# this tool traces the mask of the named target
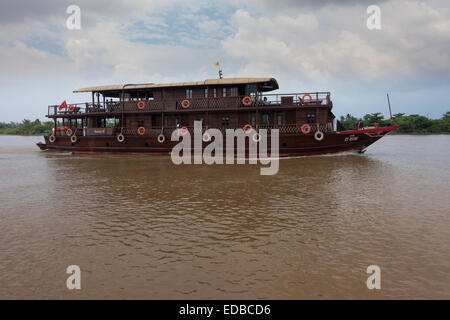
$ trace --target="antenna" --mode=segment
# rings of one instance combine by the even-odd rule
[[[391,126],[393,122],[392,121],[392,114],[390,100],[389,95],[387,92],[387,97],[389,109],[390,114]]]

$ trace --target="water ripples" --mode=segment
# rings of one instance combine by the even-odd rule
[[[63,287],[66,266],[79,264],[86,275],[86,286],[80,297],[93,298],[364,298],[450,297],[448,249],[450,224],[448,190],[448,174],[449,138],[437,138],[433,167],[429,169],[416,160],[414,171],[406,159],[419,156],[418,152],[400,148],[405,137],[389,137],[366,155],[342,155],[281,160],[277,176],[259,176],[259,167],[250,165],[228,166],[175,166],[165,157],[95,155],[91,156],[60,155],[38,152],[27,144],[11,149],[0,138],[0,173],[5,179],[0,187],[2,204],[0,232],[4,249],[0,254],[0,298],[40,297],[73,298]],[[382,293],[375,293],[365,288],[366,267],[372,264],[380,265],[384,273]],[[420,139],[413,145],[418,151],[431,143]]]

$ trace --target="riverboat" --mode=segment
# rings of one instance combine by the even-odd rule
[[[224,132],[228,129],[243,129],[251,137],[263,129],[267,129],[268,135],[274,129],[278,129],[279,139],[279,157],[298,156],[332,153],[347,151],[365,152],[366,148],[387,134],[398,129],[396,125],[381,126],[377,123],[367,127],[359,126],[351,130],[344,130],[332,111],[333,105],[330,92],[302,92],[282,94],[271,92],[280,88],[275,78],[220,78],[202,81],[160,84],[151,83],[98,86],[75,90],[74,93],[90,93],[92,97],[91,101],[83,103],[64,103],[49,106],[47,117],[54,121],[53,133],[44,136],[45,143],[38,143],[39,149],[44,150],[83,153],[132,153],[169,154],[178,141],[171,141],[172,133],[177,129],[183,135],[194,131],[194,121],[201,121],[202,129],[216,128]],[[203,149],[211,142],[203,139]]]

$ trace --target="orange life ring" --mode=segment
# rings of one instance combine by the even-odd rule
[[[145,127],[140,127],[137,129],[137,133],[142,136],[143,135],[144,135],[146,131]]]
[[[141,102],[140,100],[137,104],[137,106],[139,110],[143,110],[145,107],[145,102],[141,100]]]
[[[302,98],[302,102],[306,104],[310,103],[312,100],[312,98],[310,94],[304,94]],[[305,100],[305,98],[308,98],[308,100]]]
[[[67,127],[66,131],[65,131],[67,136],[71,136],[73,132],[72,129],[68,128]]]
[[[71,114],[75,109],[74,104],[73,106],[72,104],[68,106],[68,110]]]
[[[188,128],[185,126],[182,127],[178,130],[180,130],[180,134],[184,136],[188,134],[189,132]]]
[[[185,109],[189,108],[191,104],[189,100],[187,99],[186,99],[182,101],[181,104],[182,108]]]
[[[311,131],[311,126],[308,124],[303,124],[301,127],[301,132],[304,134],[309,134]]]
[[[252,104],[252,98],[249,96],[245,96],[242,100],[243,105],[248,107],[249,106],[253,105]]]
[[[253,127],[249,124],[246,124],[243,128],[245,134],[250,133],[253,131]]]

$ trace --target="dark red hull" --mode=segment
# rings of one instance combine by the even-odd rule
[[[279,155],[283,157],[313,155],[351,151],[362,151],[388,133],[396,130],[398,126],[389,127],[365,130],[360,130],[341,132],[325,133],[323,141],[317,141],[312,134],[302,135],[285,134],[287,135],[280,135],[279,144]],[[70,137],[64,136],[58,136],[53,144],[49,140],[49,136],[45,136],[45,144],[37,144],[43,150],[78,153],[128,153],[164,155],[169,155],[171,150],[179,141],[170,141],[170,137],[166,137],[166,141],[160,144],[154,136],[134,136],[126,137],[124,142],[118,142],[115,136],[97,136],[77,137],[77,143],[71,143]],[[203,148],[210,143],[203,143]],[[223,149],[226,150],[226,144]]]

